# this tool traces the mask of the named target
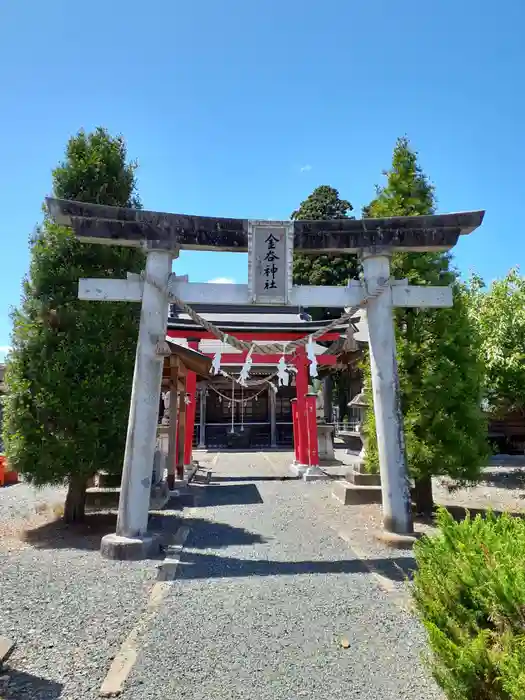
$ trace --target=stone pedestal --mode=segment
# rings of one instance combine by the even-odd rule
[[[307,482],[316,481],[323,481],[331,479],[319,466],[308,466],[305,470],[302,476],[303,481]]]
[[[298,477],[302,477],[308,467],[305,465],[300,463],[296,460],[294,458],[294,460],[290,466],[290,470],[293,475]]]
[[[334,460],[333,433],[334,429],[332,425],[324,424],[318,424],[317,426],[319,459],[324,460]]]
[[[136,537],[131,537],[121,536],[117,534],[108,534],[102,538],[100,550],[103,557],[108,559],[121,560],[140,560],[158,556],[161,551],[161,536],[155,533],[150,534]]]

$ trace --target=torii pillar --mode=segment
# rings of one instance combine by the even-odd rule
[[[155,450],[157,435],[157,409],[161,387],[164,356],[158,352],[160,343],[165,343],[168,309],[167,285],[174,257],[172,251],[160,250],[150,250],[147,254],[145,275],[148,281],[144,283],[143,289],[139,331],[131,396],[130,409],[123,467],[116,532],[103,537],[101,541],[101,552],[104,557],[115,559],[143,559],[160,548],[160,540],[147,531],[152,477],[152,456]],[[172,409],[171,420],[175,419],[176,404]]]
[[[400,398],[392,304],[392,289],[390,285],[367,305],[367,314],[372,387],[382,491],[383,519],[385,530],[393,533],[408,534],[413,532],[412,506],[406,465],[403,420],[400,404]],[[361,254],[363,270],[368,292],[373,295],[390,277],[390,251],[385,250],[377,252],[365,251]]]
[[[73,227],[77,237],[87,242],[139,246],[147,250],[146,279],[131,275],[127,280],[87,279],[79,281],[79,298],[104,301],[142,301],[141,316],[116,533],[102,538],[101,553],[114,558],[138,558],[158,547],[147,529],[163,357],[167,320],[169,290],[187,303],[262,304],[342,308],[367,305],[372,377],[382,484],[385,529],[396,534],[410,534],[412,527],[404,453],[403,429],[400,411],[392,307],[446,307],[452,305],[452,289],[447,287],[409,286],[406,280],[389,281],[389,258],[392,251],[417,252],[447,251],[454,247],[460,235],[470,234],[482,223],[483,211],[379,219],[275,222],[188,216],[53,199],[47,199],[50,214],[57,224]],[[248,285],[190,284],[170,275],[172,260],[180,249],[196,249],[248,252]],[[293,249],[312,255],[354,252],[362,255],[365,284],[351,283],[346,287],[292,286]]]

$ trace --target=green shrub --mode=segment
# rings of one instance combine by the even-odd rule
[[[450,700],[519,700],[525,698],[525,521],[506,514],[499,517],[490,512],[485,520],[479,516],[456,523],[446,509],[439,509],[438,518],[439,534],[435,537],[425,537],[415,545],[415,555],[418,567],[414,580],[413,595],[420,617],[428,633],[430,649],[429,661],[435,679]]]

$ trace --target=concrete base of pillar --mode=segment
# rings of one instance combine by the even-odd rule
[[[384,530],[385,531],[375,532],[375,538],[390,547],[397,549],[410,549],[419,538],[420,537],[419,533],[398,534]]]
[[[290,470],[293,475],[301,478],[308,468],[308,466],[299,463],[294,460],[290,466]]]
[[[331,478],[319,467],[317,466],[313,466],[306,468],[302,476],[302,477],[305,482],[318,481],[327,480]]]
[[[148,559],[160,554],[161,550],[161,538],[160,534],[150,533],[144,536],[133,538],[125,537],[112,533],[103,537],[101,541],[100,552],[104,558],[115,560],[122,560],[126,561]]]

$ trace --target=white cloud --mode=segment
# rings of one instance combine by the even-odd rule
[[[312,170],[312,166],[313,165],[307,164],[300,167],[300,172],[308,172]]]
[[[235,280],[231,278],[225,277],[217,277],[219,278],[215,278],[208,281],[209,283],[220,284],[234,284]]]
[[[9,352],[10,352],[11,348],[10,346],[0,346],[0,361],[2,361]]]

